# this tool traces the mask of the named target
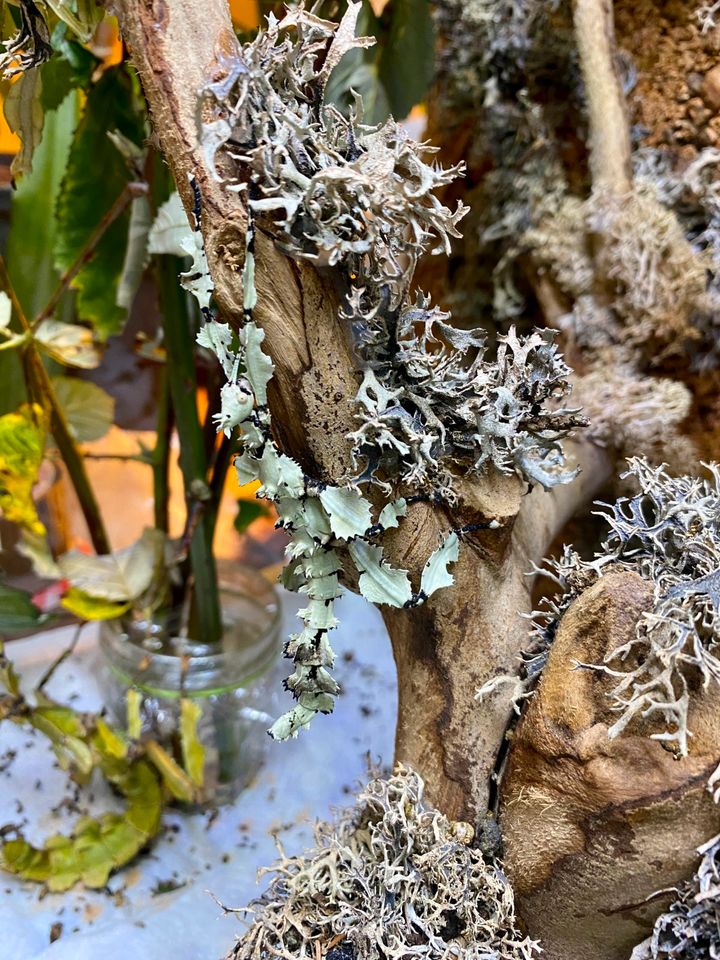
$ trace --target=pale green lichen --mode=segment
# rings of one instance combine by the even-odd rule
[[[540,667],[564,612],[582,591],[610,570],[630,570],[652,584],[654,595],[652,606],[639,618],[633,640],[609,653],[602,665],[582,665],[605,673],[616,682],[609,696],[619,718],[609,731],[610,738],[618,736],[636,717],[649,718],[657,727],[651,737],[672,744],[679,755],[688,754],[688,708],[691,690],[699,683],[703,689],[720,684],[720,465],[707,464],[708,478],[670,476],[663,467],[654,467],[641,458],[632,458],[625,478],[631,478],[639,490],[634,496],[620,498],[615,504],[603,506],[610,531],[594,559],[587,562],[567,546],[559,559],[549,562],[547,573],[557,581],[561,591],[547,601],[543,609],[535,613],[535,671]]]
[[[231,952],[232,960],[314,960],[321,955],[329,960],[408,960],[411,956],[428,960],[532,960],[541,954],[537,944],[517,931],[512,890],[497,861],[486,862],[480,850],[470,845],[474,833],[469,824],[451,821],[423,801],[423,780],[415,773],[401,766],[391,778],[374,777],[359,794],[355,806],[340,814],[335,823],[318,825],[315,848],[302,856],[286,857],[281,849],[279,861],[265,873],[272,874],[268,890],[244,911],[251,917],[249,928]]]
[[[337,624],[333,605],[340,592],[341,555],[357,569],[359,590],[372,602],[412,608],[453,581],[448,568],[458,559],[460,531],[450,531],[429,558],[415,591],[407,571],[389,565],[381,541],[385,528],[399,525],[407,507],[399,489],[452,501],[454,472],[480,473],[492,467],[547,486],[573,479],[564,469],[560,439],[583,420],[557,403],[568,391],[568,372],[549,335],[507,336],[494,363],[484,361],[480,340],[445,323],[448,318],[421,296],[410,301],[408,291],[417,257],[424,251],[445,252],[463,210],[449,211],[432,193],[457,174],[426,162],[427,148],[412,141],[392,119],[377,129],[363,125],[358,115],[345,118],[323,100],[330,66],[361,41],[353,37],[359,4],[351,3],[339,27],[296,7],[279,22],[270,16],[267,29],[226,65],[227,76],[207,88],[203,139],[209,162],[228,190],[248,190],[248,225],[244,272],[244,322],[236,338],[228,326],[209,319],[197,341],[217,355],[227,378],[216,426],[227,434],[240,430],[243,451],[235,463],[240,483],[260,480],[259,495],[272,501],[290,538],[284,585],[309,597],[299,614],[304,626],[285,646],[296,668],[285,684],[298,703],[272,726],[271,734],[278,739],[294,736],[318,713],[330,713],[339,687],[331,674],[334,657],[327,635]],[[288,254],[332,269],[345,293],[342,310],[365,377],[357,398],[359,428],[353,433],[355,472],[338,484],[319,482],[279,449],[273,437],[266,389],[274,369],[263,349],[264,333],[254,320],[254,231],[258,220]],[[366,496],[371,483],[389,495],[384,501]],[[194,279],[195,295],[206,296],[201,273]]]

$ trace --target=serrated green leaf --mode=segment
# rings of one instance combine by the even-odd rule
[[[440,547],[434,551],[425,565],[421,578],[421,592],[429,597],[437,590],[452,585],[454,578],[448,571],[448,565],[457,561],[459,554],[459,540],[455,533],[451,532]]]
[[[92,233],[120,195],[129,180],[128,166],[106,134],[116,129],[135,142],[140,142],[144,134],[142,119],[136,110],[132,84],[124,67],[118,66],[107,70],[89,90],[82,117],[73,139],[66,172],[62,182],[57,205],[57,231],[55,245],[55,262],[58,269],[65,270],[75,261]],[[97,245],[92,257],[79,271],[72,285],[78,291],[77,309],[80,319],[90,322],[101,340],[120,330],[126,312],[116,305],[116,289],[122,273],[130,215],[126,210],[108,229]]]
[[[342,488],[329,486],[320,492],[319,498],[329,517],[333,533],[338,537],[346,540],[363,535],[372,525],[371,505],[356,488]]]
[[[99,365],[101,357],[93,342],[92,331],[82,325],[65,323],[54,319],[47,319],[40,323],[34,334],[34,339],[41,350],[57,362],[63,365],[83,369],[94,369]]]
[[[122,602],[135,600],[148,589],[159,566],[163,561],[165,538],[161,531],[147,527],[139,540],[129,547],[114,554],[93,556],[70,550],[57,560],[62,577],[68,580],[73,586],[95,598]]]
[[[46,112],[58,108],[70,91],[79,87],[83,88],[89,86],[93,73],[101,62],[93,54],[79,43],[67,37],[67,26],[61,22],[53,32],[51,40],[54,54],[48,61],[41,66],[42,85],[41,100],[43,108]]]
[[[97,440],[106,435],[113,423],[115,399],[93,382],[71,377],[57,376],[52,378],[54,390],[67,419],[72,433],[76,440],[81,443]]]
[[[360,573],[359,588],[363,596],[372,603],[385,604],[396,607],[403,607],[412,597],[412,588],[407,571],[390,567],[384,559],[382,548],[358,539],[350,542],[349,549],[352,560]]]
[[[94,597],[75,587],[70,587],[60,601],[62,607],[83,621],[100,621],[114,619],[120,616],[129,610],[130,602],[116,602]]]

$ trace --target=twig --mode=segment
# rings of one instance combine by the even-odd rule
[[[109,209],[105,213],[69,268],[62,275],[55,290],[46,305],[37,315],[33,321],[31,326],[34,330],[38,325],[53,314],[62,295],[85,263],[91,258],[98,244],[108,229],[123,212],[133,199],[147,192],[147,184],[137,181],[132,181],[127,184]]]
[[[77,625],[74,636],[70,644],[48,667],[35,689],[36,693],[40,693],[50,680],[59,666],[68,658],[72,655],[79,640],[81,632],[87,621],[82,621]]]
[[[86,472],[82,456],[70,430],[66,417],[34,341],[30,339],[25,348],[28,374],[36,381],[39,394],[45,401],[50,412],[50,428],[78,498],[94,549],[99,554],[111,553],[111,547],[97,502]],[[0,284],[8,295],[23,330],[30,333],[31,328],[13,288],[8,273],[4,258],[0,256]]]
[[[573,0],[574,29],[585,87],[589,126],[590,168],[593,189],[608,189],[618,195],[628,193],[632,186],[630,135],[622,84],[615,65],[615,49],[614,26],[611,0]]]

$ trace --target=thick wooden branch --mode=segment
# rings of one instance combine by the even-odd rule
[[[718,831],[718,811],[706,786],[717,764],[720,741],[720,722],[713,690],[693,689],[688,726],[693,732],[688,757],[679,759],[660,742],[649,738],[654,720],[636,722],[614,741],[608,738],[608,728],[618,719],[607,696],[614,678],[575,668],[575,662],[602,663],[605,655],[632,638],[638,618],[652,603],[652,587],[634,573],[610,572],[582,594],[563,616],[539,689],[514,734],[509,764],[502,786],[501,822],[505,844],[505,864],[514,887],[520,914],[531,935],[540,937],[547,960],[626,960],[672,896],[653,898],[654,892],[674,887],[692,873],[696,847]]]
[[[612,0],[573,0],[573,18],[576,41],[585,87],[589,127],[590,166],[593,189],[606,190],[619,195],[629,192],[632,185],[630,136],[624,95],[616,64],[616,54],[613,17]]]
[[[392,611],[385,613],[398,667],[400,698],[397,757],[412,763],[425,776],[430,797],[451,816],[482,817],[486,813],[495,763],[512,710],[510,691],[501,691],[482,706],[474,700],[475,689],[493,676],[517,671],[519,653],[527,646],[528,626],[519,614],[530,611],[530,580],[525,574],[540,560],[566,518],[589,499],[611,469],[600,451],[586,445],[580,458],[590,463],[580,480],[550,496],[538,491],[527,497],[518,478],[489,475],[483,483],[463,484],[457,510],[417,503],[387,549],[392,562],[408,568],[417,581],[428,556],[449,529],[496,518],[500,528],[469,536],[455,569],[456,584],[414,611]],[[202,228],[217,301],[226,320],[239,324],[242,316],[241,269],[245,245],[245,217],[242,201],[212,178],[198,140],[198,94],[209,78],[220,79],[237,50],[224,1],[216,0],[200,5],[191,0],[118,0],[115,9],[148,98],[156,136],[172,168],[188,211],[194,203],[189,178],[193,177],[202,197]],[[265,330],[267,347],[276,368],[269,401],[279,441],[313,476],[339,481],[349,469],[348,433],[352,430],[358,378],[347,337],[339,319],[337,297],[329,276],[284,257],[260,230],[256,247],[257,319]]]

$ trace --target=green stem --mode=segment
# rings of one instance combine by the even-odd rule
[[[157,259],[158,281],[163,318],[169,387],[180,443],[180,462],[189,512],[197,508],[210,494],[207,483],[207,468],[202,429],[197,411],[194,337],[186,295],[178,283],[178,275],[183,265],[178,259],[166,256]],[[189,551],[193,583],[189,630],[194,639],[209,643],[219,643],[222,629],[215,562],[212,551],[212,516],[203,510],[192,536]]]
[[[82,456],[71,432],[63,410],[38,350],[31,337],[25,348],[28,371],[37,384],[38,391],[50,413],[50,429],[69,475],[87,525],[92,544],[98,554],[107,554],[112,551],[97,501],[89,481]],[[11,284],[4,259],[0,256],[0,283],[9,296],[24,332],[30,332],[31,328]]]
[[[174,421],[170,393],[170,389],[167,364],[161,369],[157,426],[157,438],[153,453],[154,522],[157,529],[167,533],[169,526],[169,475],[170,445]]]

